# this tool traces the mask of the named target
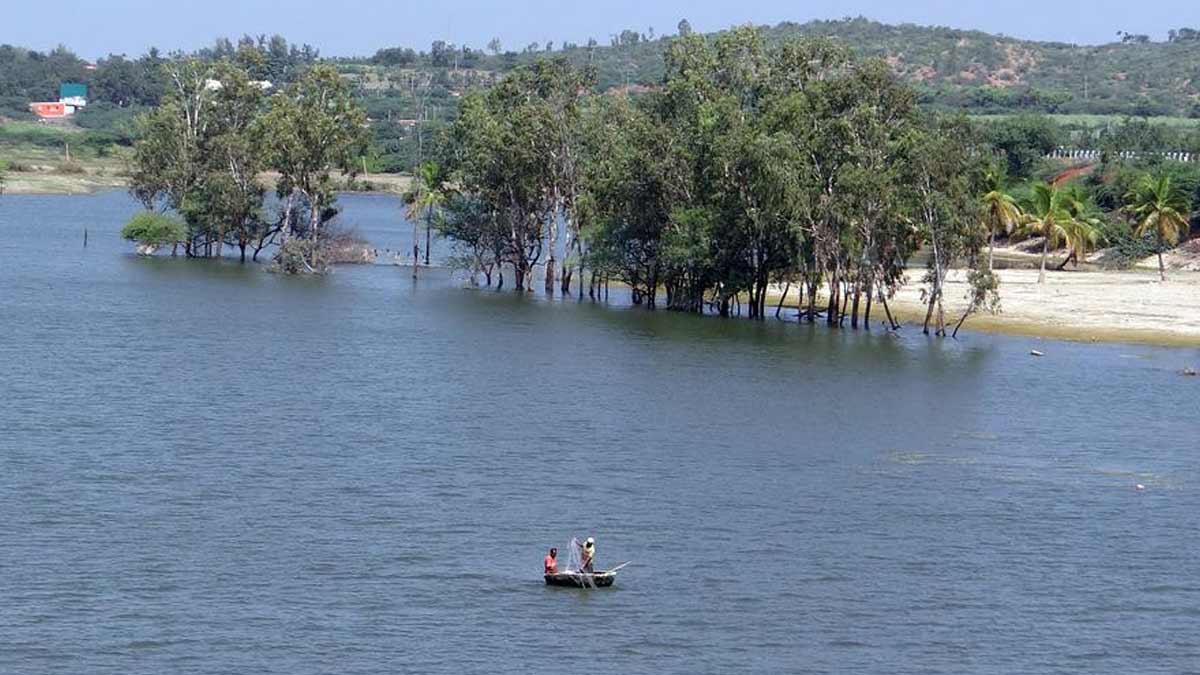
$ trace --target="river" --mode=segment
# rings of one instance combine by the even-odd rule
[[[285,278],[231,262],[137,258],[116,233],[135,207],[122,192],[85,197],[0,196],[0,672],[93,674],[498,672],[681,673],[1182,673],[1200,667],[1200,383],[1177,372],[1200,363],[1198,350],[1040,341],[969,333],[959,341],[929,340],[910,327],[896,336],[769,322],[729,321],[468,289],[439,272],[414,283],[405,269],[387,265],[341,268],[326,278]],[[540,565],[548,547],[595,535],[600,566],[633,560],[610,591],[582,592],[544,587]],[[351,195],[343,218],[383,249],[408,247],[395,198]]]

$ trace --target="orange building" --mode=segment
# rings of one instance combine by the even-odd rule
[[[30,104],[31,111],[38,116],[44,118],[58,118],[68,116],[67,104],[60,102],[35,102]]]

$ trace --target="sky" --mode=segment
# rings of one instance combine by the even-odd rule
[[[589,36],[607,44],[609,36],[626,28],[672,35],[681,18],[687,18],[696,31],[711,31],[745,23],[770,24],[861,15],[889,23],[907,22],[976,29],[1023,38],[1091,44],[1112,41],[1118,30],[1164,38],[1169,28],[1200,25],[1200,3],[1195,0],[1058,0],[694,0],[595,0],[579,3],[568,0],[453,0],[437,2],[410,0],[136,0],[4,0],[0,18],[0,42],[44,50],[62,44],[91,59],[115,52],[137,57],[153,45],[164,51],[197,49],[220,36],[279,33],[296,43],[310,43],[327,56],[371,55],[381,47],[406,46],[425,50],[435,38],[482,49],[495,36],[506,48],[518,50],[532,42],[586,42]]]

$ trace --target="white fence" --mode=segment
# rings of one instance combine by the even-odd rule
[[[1178,152],[1152,152],[1130,151],[1120,151],[1115,153],[1116,158],[1131,160],[1152,157],[1160,157],[1170,161],[1174,161],[1186,163],[1200,162],[1200,153]],[[1103,154],[1102,150],[1088,149],[1079,149],[1060,147],[1047,155],[1046,158],[1081,160],[1100,160]]]

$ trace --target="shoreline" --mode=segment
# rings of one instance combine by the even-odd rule
[[[2,195],[45,196],[72,196],[89,195],[108,190],[119,190],[128,188],[128,178],[105,170],[89,170],[84,173],[64,173],[54,170],[42,171],[5,171]],[[405,174],[359,174],[350,185],[342,177],[338,191],[367,194],[402,194],[410,187],[411,177]],[[271,174],[263,174],[262,179],[267,190],[273,190],[277,177]]]
[[[1037,258],[1012,251],[1003,252],[1012,268],[995,270],[1000,279],[1001,308],[999,314],[978,313],[968,318],[963,327],[967,331],[1082,342],[1127,343],[1182,347],[1200,347],[1200,271],[1169,271],[1167,283],[1160,283],[1156,269],[1109,270],[1047,271],[1047,283],[1037,284],[1038,271],[1020,266]],[[51,172],[10,172],[6,174],[4,195],[84,195],[125,188],[125,178],[105,173],[68,175]],[[906,283],[888,303],[894,316],[908,328],[920,330],[926,309],[921,300],[920,269],[911,266]],[[953,326],[967,305],[965,271],[952,269],[945,283],[946,321]],[[357,180],[373,184],[376,189],[350,191],[360,194],[395,194],[407,187],[410,177],[399,175],[367,175]],[[768,304],[772,307],[779,303],[781,287],[769,293]],[[874,320],[882,320],[882,306],[873,308]],[[791,290],[788,302],[794,307],[795,289]],[[273,177],[264,177],[269,184]]]
[[[1200,347],[1200,272],[1169,271],[1166,284],[1159,282],[1157,273],[1139,269],[1124,271],[1048,271],[1045,285],[1037,284],[1038,270],[1006,269],[995,271],[1000,278],[1000,312],[996,314],[977,313],[968,318],[962,327],[965,331],[1002,334],[1042,339],[1103,343],[1128,343],[1180,347]],[[909,329],[921,330],[927,308],[920,297],[919,271],[909,271],[908,282],[889,301],[890,312]],[[967,307],[965,270],[952,270],[946,281],[944,302],[947,323],[952,328]],[[874,321],[882,320],[882,308],[877,302],[872,311]],[[768,304],[778,303],[782,294],[775,292]],[[794,308],[794,291],[788,295]]]

